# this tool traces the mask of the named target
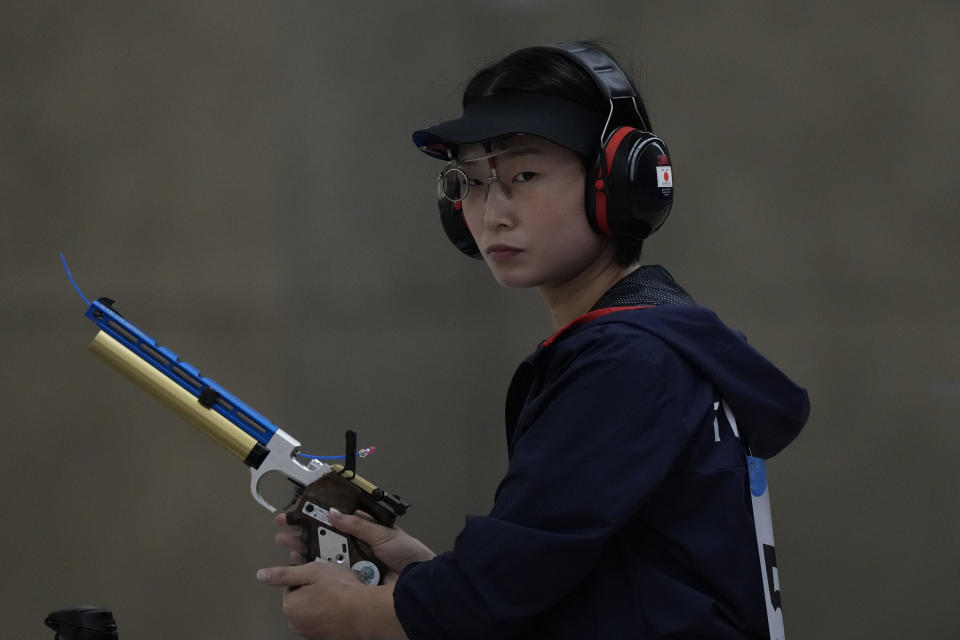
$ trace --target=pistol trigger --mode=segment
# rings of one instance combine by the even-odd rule
[[[287,480],[294,485],[294,492],[289,501],[283,508],[282,511],[289,511],[298,503],[302,496],[305,488],[303,484],[287,476]]]

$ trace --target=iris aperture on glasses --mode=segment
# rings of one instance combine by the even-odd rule
[[[461,202],[466,198],[472,188],[484,186],[484,200],[489,193],[490,187],[493,182],[499,182],[507,198],[512,196],[510,189],[504,182],[500,180],[495,167],[491,165],[491,175],[483,179],[470,178],[462,168],[454,164],[450,164],[437,176],[438,197],[444,198],[454,203]]]
[[[471,185],[471,180],[463,169],[453,164],[449,164],[437,177],[438,197],[445,198],[453,203],[460,202],[466,197]],[[479,186],[480,182],[475,180],[475,186]]]

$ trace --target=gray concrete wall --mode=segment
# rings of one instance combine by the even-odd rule
[[[269,515],[248,498],[244,466],[89,355],[85,347],[94,332],[58,261],[63,250],[88,297],[110,296],[129,318],[319,452],[338,452],[348,426],[380,450],[361,470],[415,503],[403,526],[437,549],[448,548],[466,513],[484,512],[505,464],[501,402],[512,368],[551,328],[535,292],[500,291],[480,265],[459,257],[440,232],[433,201],[434,164],[408,142],[412,129],[456,115],[461,85],[475,68],[523,45],[584,37],[607,39],[639,76],[657,130],[670,144],[677,176],[676,206],[670,222],[648,244],[647,261],[667,264],[684,285],[810,390],[814,411],[804,435],[769,464],[787,631],[791,638],[956,638],[960,362],[957,238],[960,9],[956,3],[572,2],[211,2],[5,2],[0,9],[0,261],[4,486],[0,637],[45,637],[43,615],[59,607],[94,601],[114,608],[124,638],[262,638],[288,635],[276,594],[255,582],[255,569],[282,561]]]

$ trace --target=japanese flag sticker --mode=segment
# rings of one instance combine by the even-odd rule
[[[665,165],[656,167],[657,177],[657,184],[660,188],[673,186],[673,180],[672,167],[669,165]]]

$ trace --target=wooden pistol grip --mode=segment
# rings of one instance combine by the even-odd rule
[[[377,501],[369,494],[351,481],[335,472],[330,472],[306,487],[299,498],[295,507],[285,515],[288,524],[302,527],[307,548],[307,560],[312,561],[318,558],[325,560],[332,560],[321,556],[321,537],[327,535],[328,530],[347,537],[347,550],[352,565],[361,560],[365,560],[373,563],[379,571],[379,584],[388,570],[373,553],[367,544],[335,529],[330,523],[328,512],[331,507],[345,514],[352,514],[359,510],[366,512],[378,523],[391,528],[397,519],[395,513]]]

